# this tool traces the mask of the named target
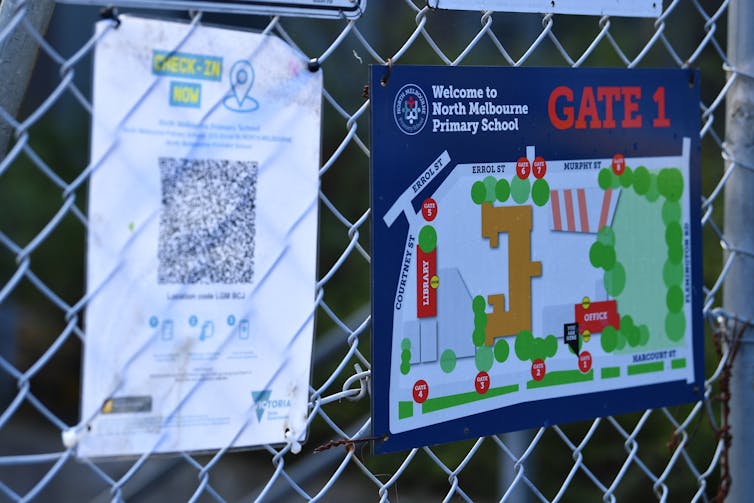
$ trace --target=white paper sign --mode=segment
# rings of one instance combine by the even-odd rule
[[[366,0],[109,0],[106,4],[121,7],[160,9],[195,10],[214,12],[266,15],[297,16],[317,18],[342,18],[355,19],[361,16],[366,8]],[[104,0],[58,0],[64,3],[94,5],[101,5]]]
[[[111,456],[224,448],[304,440],[313,329],[321,115],[322,73],[308,71],[306,59],[275,36],[123,16],[119,29],[100,22],[94,60],[92,174],[90,184],[86,329],[80,456]]]
[[[431,8],[465,10],[543,13],[619,16],[634,17],[658,17],[662,11],[662,0],[523,0],[428,0],[428,4]]]

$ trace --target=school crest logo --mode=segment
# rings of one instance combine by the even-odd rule
[[[422,90],[415,84],[406,84],[400,89],[395,98],[393,108],[393,112],[396,123],[400,130],[409,135],[414,135],[420,132],[426,124],[428,117],[428,101],[426,96]]]

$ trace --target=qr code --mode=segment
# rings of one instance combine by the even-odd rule
[[[158,282],[165,284],[227,283],[251,283],[254,271],[255,227],[255,207],[257,163],[252,161],[239,161],[159,157],[162,199],[159,230],[158,261]]]

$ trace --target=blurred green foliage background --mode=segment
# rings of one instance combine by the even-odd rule
[[[29,147],[63,184],[56,184],[28,155],[22,154],[0,176],[0,233],[23,249],[45,228],[64,203],[65,185],[76,179],[88,165],[90,115],[68,92],[29,131]],[[79,304],[84,297],[86,225],[70,211],[29,256],[33,279],[27,274],[0,305],[4,318],[4,357],[22,372],[30,368],[54,343],[67,326],[64,310],[39,290],[42,283],[69,307]],[[405,0],[369,0],[368,9],[351,33],[323,63],[325,86],[322,162],[328,164],[343,142],[350,127],[342,113],[352,114],[364,104],[369,64],[380,63],[370,56],[371,49],[385,59],[399,50],[416,28],[416,10]],[[356,119],[356,139],[349,142],[321,178],[321,191],[339,215],[320,205],[319,277],[323,277],[337,263],[353,236],[369,252],[369,113]],[[692,406],[680,406],[665,412],[639,413],[603,420],[582,452],[583,460],[603,483],[609,486],[634,446],[619,431],[631,432],[638,422],[646,421],[637,438],[638,454],[653,473],[660,473],[675,450],[674,421],[683,421]],[[323,307],[317,311],[317,338],[312,385],[316,389],[330,377],[348,351],[347,336],[331,313],[355,328],[362,322],[371,297],[369,261],[354,249],[324,288]],[[711,104],[726,82],[718,47],[725,47],[725,15],[709,30],[693,1],[683,1],[669,14],[662,27],[663,39],[655,42],[637,66],[642,67],[679,67],[709,35],[716,43],[707,44],[690,66],[702,69],[702,103]],[[574,60],[589,51],[581,66],[625,66],[612,44],[613,40],[630,59],[639,54],[658,31],[655,20],[555,15],[551,33]],[[539,435],[534,452],[523,467],[542,493],[552,499],[574,465],[574,446],[596,426],[588,422],[500,437],[521,453],[535,435]],[[68,338],[31,382],[31,393],[52,413],[70,426],[78,421],[83,323],[80,309],[76,336]],[[460,476],[464,487],[475,500],[496,500],[515,473],[495,438],[454,443],[431,449],[451,470],[473,450],[478,449]],[[429,11],[424,29],[451,61],[465,50],[482,26],[479,13]],[[58,4],[46,39],[65,58],[71,57],[90,38],[99,15],[97,9]],[[396,487],[402,499],[441,499],[448,489],[448,476],[427,451],[419,451]],[[543,30],[542,15],[495,13],[491,28],[514,61],[526,53]],[[308,57],[316,57],[328,49],[347,24],[343,21],[284,18],[279,24]],[[61,81],[61,66],[42,50],[20,116],[27,117],[38,108]],[[719,141],[723,134],[723,106],[710,115],[713,132],[703,135],[703,194],[711,194],[723,173]],[[688,427],[687,453],[700,468],[708,465],[716,444],[714,434],[702,415],[698,423]],[[355,402],[343,401],[325,406],[323,411],[350,434],[371,411],[367,398]],[[636,465],[630,466],[616,492],[618,499],[653,500],[652,484]],[[365,447],[356,452],[366,468],[384,482],[397,471],[406,454],[371,456]],[[463,65],[510,65],[489,37],[483,36],[462,61]],[[546,36],[523,63],[527,66],[570,66],[553,40]],[[722,260],[718,239],[708,227],[704,231],[704,285],[715,283]],[[446,64],[422,34],[396,64]],[[673,500],[688,500],[697,489],[695,475],[679,465],[669,480]],[[268,17],[205,14],[202,22],[258,30],[268,25]],[[567,501],[599,501],[602,497],[582,471],[577,471]],[[0,245],[0,289],[20,270],[16,251]],[[36,408],[25,402],[9,421],[37,424],[40,429],[56,430]],[[74,67],[76,84],[86,97],[90,94],[91,51]],[[314,420],[306,451],[333,438],[333,430],[324,420]],[[5,385],[0,396],[0,414],[11,404],[17,392],[14,380],[0,369]],[[338,391],[356,363],[366,366],[358,356],[353,356],[326,395]],[[375,495],[374,486],[351,464],[343,477],[358,479],[366,494]],[[367,329],[358,336],[358,351],[369,360],[373,334]],[[88,196],[86,182],[75,192],[77,209],[85,216]],[[609,36],[590,49],[605,23],[609,23]],[[718,359],[707,342],[708,375]],[[268,461],[256,477],[263,483],[273,470]],[[235,463],[246,463],[251,453],[228,455]],[[149,12],[155,15],[188,19],[185,13]],[[722,227],[721,205],[713,211],[713,219]],[[361,224],[351,229],[342,220]]]

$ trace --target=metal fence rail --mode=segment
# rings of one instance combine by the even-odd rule
[[[325,86],[320,205],[320,240],[315,353],[309,408],[310,437],[299,453],[296,443],[253,451],[162,457],[149,455],[115,462],[78,461],[61,436],[79,422],[80,355],[86,342],[82,320],[88,301],[83,286],[87,212],[84,202],[92,169],[88,157],[90,107],[89,84],[92,52],[99,40],[91,35],[99,10],[36,0],[3,0],[0,6],[0,382],[0,501],[157,501],[336,500],[357,497],[385,501],[450,500],[582,501],[640,499],[707,502],[742,484],[735,501],[746,501],[746,453],[730,458],[728,449],[745,428],[734,407],[746,407],[747,397],[737,396],[731,413],[730,393],[734,356],[746,351],[744,304],[731,302],[741,290],[728,289],[723,310],[722,288],[733,275],[747,281],[741,262],[752,258],[746,209],[722,200],[730,185],[747,182],[751,168],[744,148],[729,149],[726,136],[737,146],[748,136],[731,117],[725,130],[725,102],[735,90],[750,102],[754,48],[740,44],[734,59],[727,54],[728,14],[741,31],[754,20],[754,1],[667,0],[658,19],[437,11],[426,6],[425,0],[371,0],[360,20],[324,20],[163,12],[158,15],[267,30],[286,40],[323,69]],[[369,209],[368,64],[440,64],[438,65],[696,67],[702,70],[703,217],[707,379],[704,402],[415,450],[373,458],[362,440],[369,436],[370,321],[369,316]],[[741,218],[734,229],[726,217],[732,212]]]

